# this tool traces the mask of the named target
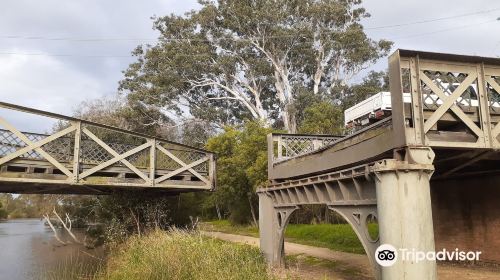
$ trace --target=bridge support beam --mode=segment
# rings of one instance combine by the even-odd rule
[[[420,163],[409,163],[408,161],[386,160],[375,165],[374,170],[376,181],[376,190],[377,198],[380,244],[390,244],[397,249],[398,259],[392,266],[382,267],[382,279],[391,280],[436,279],[436,262],[424,260],[417,262],[413,260],[404,259],[400,249],[404,249],[428,252],[433,252],[435,249],[429,181],[433,171],[432,161],[435,156],[429,148],[427,157],[425,150],[419,151],[420,155],[414,158],[419,159]]]
[[[303,205],[323,205],[343,216],[352,227],[363,245],[373,269],[376,279],[393,280],[436,279],[436,261],[419,260],[403,257],[401,249],[411,251],[433,252],[435,250],[429,181],[435,168],[432,164],[434,157],[433,151],[427,147],[409,147],[395,152],[395,158],[325,174],[279,183],[258,190],[259,200],[259,219],[261,251],[272,266],[280,266],[284,265],[284,232],[292,213]],[[380,244],[389,244],[395,247],[398,259],[391,267],[381,267],[376,260],[376,251]],[[377,238],[369,234],[368,226],[374,217],[378,222],[380,234]]]

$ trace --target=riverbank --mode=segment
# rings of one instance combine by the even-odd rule
[[[81,275],[67,274],[63,277],[45,278],[49,279],[85,279],[106,280],[129,279],[207,279],[211,280],[242,279],[334,279],[364,280],[373,279],[373,275],[366,255],[341,252],[323,248],[287,242],[285,247],[287,267],[283,269],[269,269],[258,248],[259,239],[255,237],[215,232],[189,232],[176,230],[170,231],[163,231],[157,230],[145,235],[132,237],[126,242],[115,247],[110,254],[106,263],[94,274]],[[500,279],[500,270],[487,267],[471,267],[446,264],[438,264],[438,279],[450,280],[461,279],[478,279],[483,280]]]
[[[174,229],[167,232],[158,230],[143,236],[132,236],[128,241],[121,245],[110,255],[107,266],[95,279],[106,280],[112,280],[127,279],[131,280],[154,279],[176,280],[205,279],[209,280],[232,279],[264,280],[269,279],[276,279],[275,275],[271,273],[258,249],[252,246],[228,242],[205,236],[197,232],[188,232]]]

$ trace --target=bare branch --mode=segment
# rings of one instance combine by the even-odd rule
[[[75,242],[81,244],[81,243],[77,237],[73,234],[71,230],[62,219],[58,214],[54,207],[53,212],[68,233]],[[67,217],[69,218],[68,215]]]
[[[68,245],[60,239],[55,228],[52,223],[51,224],[50,217],[46,214],[44,215],[43,216],[47,223],[50,227],[52,230],[54,234],[55,239],[63,245]]]

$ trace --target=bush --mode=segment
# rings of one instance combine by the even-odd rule
[[[255,122],[246,122],[244,126],[239,128],[231,127],[226,127],[223,133],[209,139],[207,145],[207,149],[217,153],[218,157],[217,162],[217,192],[212,193],[211,198],[207,204],[213,207],[217,206],[229,212],[229,220],[234,224],[246,224],[252,221],[256,224],[258,201],[255,191],[257,187],[262,186],[267,180],[267,134],[273,131],[269,128],[264,127],[262,123]]]
[[[7,211],[5,209],[1,208],[0,209],[0,219],[7,219],[8,215]]]
[[[112,280],[117,279],[211,279],[273,279],[262,256],[257,248],[245,245],[230,243],[203,236],[198,233],[190,233],[174,229],[167,232],[156,230],[143,237],[135,236],[131,238],[115,253],[111,255],[106,269],[100,279]]]
[[[8,216],[8,214],[6,210],[2,208],[4,207],[3,206],[1,202],[0,203],[0,219],[6,219]]]

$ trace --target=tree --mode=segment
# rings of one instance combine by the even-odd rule
[[[389,91],[389,80],[388,73],[385,71],[376,72],[378,71],[370,71],[361,83],[350,86],[346,91],[347,93],[343,103],[343,110],[350,107],[381,91]]]
[[[341,107],[330,102],[326,101],[321,101],[310,106],[305,109],[304,114],[304,119],[301,123],[299,127],[299,132],[307,134],[321,134],[338,135],[342,135],[343,131],[343,111]]]
[[[218,186],[217,192],[212,194],[211,202],[227,209],[230,213],[229,220],[235,223],[247,223],[252,219],[254,223],[257,223],[257,213],[255,209],[257,201],[255,190],[267,181],[267,144],[266,135],[271,132],[271,129],[264,127],[260,122],[247,122],[244,126],[239,129],[232,127],[226,127],[223,133],[210,139],[207,144],[207,149],[213,151],[218,154],[217,186]]]
[[[163,114],[154,108],[142,105],[140,102],[135,102],[132,100],[128,100],[120,96],[106,96],[102,98],[83,102],[77,107],[73,115],[86,120],[109,125],[132,131],[155,135],[165,135],[168,127],[174,125],[173,121]]]
[[[306,89],[315,94],[323,92],[341,100],[345,93],[341,89],[360,71],[387,53],[392,43],[385,40],[375,41],[368,38],[359,22],[370,15],[360,6],[361,0],[338,1],[334,0],[246,0],[220,0],[216,1],[200,0],[201,10],[188,12],[183,16],[171,15],[155,19],[154,28],[160,32],[159,42],[155,46],[138,47],[134,52],[138,59],[125,72],[125,79],[120,82],[120,90],[128,95],[129,99],[176,113],[178,119],[185,121],[208,120],[221,126],[241,123],[245,119],[258,120],[266,126],[282,124],[286,131],[295,132],[297,125],[294,105],[299,89]]]

